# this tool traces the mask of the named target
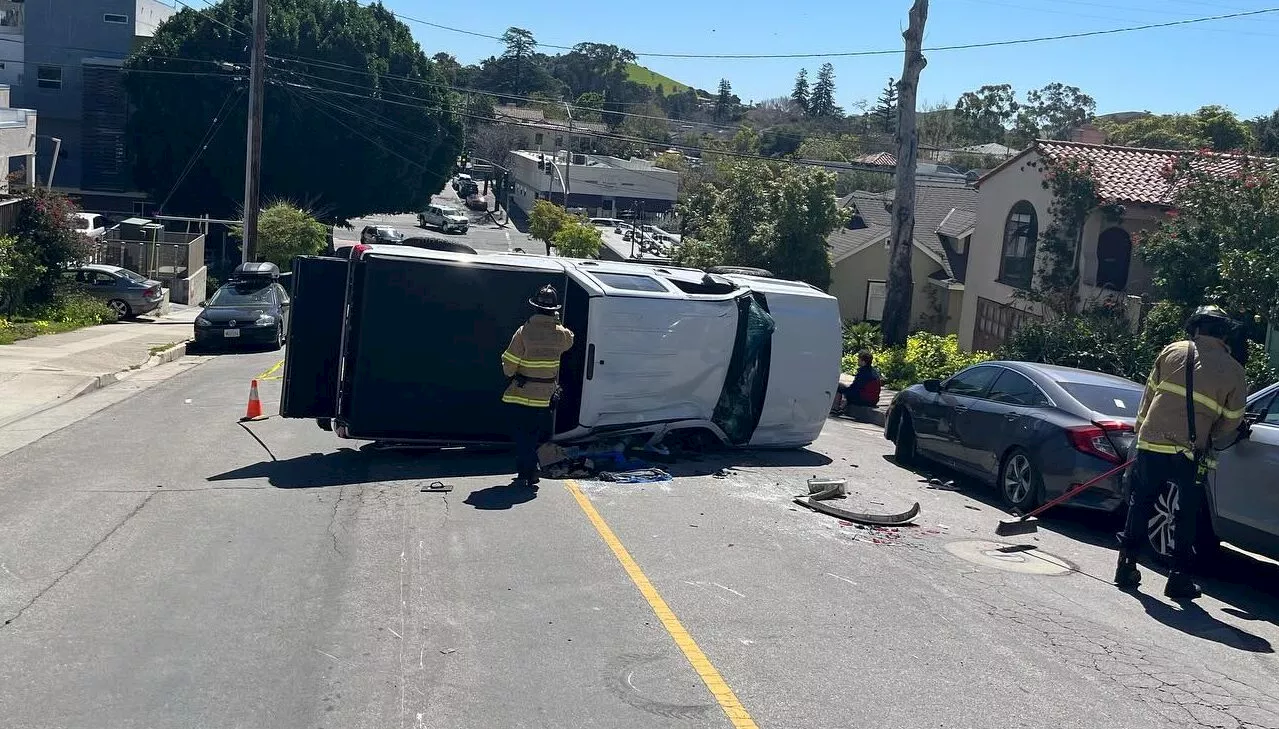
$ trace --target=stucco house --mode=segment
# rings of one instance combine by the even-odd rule
[[[1060,141],[1037,140],[1030,147],[980,178],[977,219],[971,245],[959,330],[961,348],[995,351],[1022,322],[1045,315],[1041,308],[1016,297],[1017,291],[1030,289],[1037,270],[1037,237],[1049,224],[1053,193],[1043,185],[1045,162],[1078,159],[1089,161],[1100,196],[1116,200],[1123,207],[1118,221],[1095,209],[1085,221],[1075,260],[1079,270],[1079,299],[1087,305],[1110,297],[1125,307],[1136,324],[1140,296],[1150,293],[1151,276],[1134,250],[1133,240],[1138,233],[1158,226],[1170,208],[1173,189],[1163,173],[1183,152]],[[1239,164],[1238,159],[1223,154],[1219,163],[1226,172]]]
[[[978,194],[972,186],[946,183],[917,183],[912,258],[912,328],[941,333],[958,333],[970,237],[973,233],[977,210]],[[883,193],[855,192],[839,201],[850,212],[850,223],[828,236],[832,266],[832,281],[828,292],[837,297],[842,319],[857,321],[881,321],[888,270],[888,243],[891,233],[893,191]]]

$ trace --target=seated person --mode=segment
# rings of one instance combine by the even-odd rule
[[[872,365],[872,356],[870,351],[863,349],[858,354],[859,366],[855,374],[853,383],[848,386],[838,385],[837,390],[841,400],[838,410],[842,411],[851,406],[869,407],[874,408],[878,406],[882,382],[880,374]]]

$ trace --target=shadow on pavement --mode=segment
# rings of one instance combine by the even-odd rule
[[[1239,650],[1258,653],[1275,653],[1274,648],[1267,640],[1220,621],[1193,602],[1185,601],[1173,606],[1158,598],[1136,591],[1125,592],[1138,599],[1149,616],[1165,625],[1195,637],[1215,642]]]
[[[394,481],[421,480],[426,481],[460,477],[502,475],[512,473],[512,459],[503,455],[477,454],[461,450],[450,450],[428,453],[400,452],[365,448],[361,450],[345,449],[327,453],[315,453],[279,461],[263,461],[207,477],[212,482],[259,478],[266,478],[271,485],[281,489],[313,488]]]
[[[471,492],[463,502],[479,510],[505,510],[517,505],[529,502],[536,498],[539,489],[509,484],[502,484]]]
[[[1195,571],[1204,593],[1232,606],[1229,615],[1276,624],[1280,621],[1276,598],[1280,581],[1280,572],[1276,564],[1236,551],[1222,548]],[[1119,550],[1118,534],[1124,529],[1123,512],[1109,513],[1092,509],[1076,508],[1064,505],[1050,509],[1039,518],[1039,529],[1056,533],[1077,541],[1110,550]],[[910,470],[924,481],[930,478],[954,480],[958,494],[1001,510],[1007,510],[996,489],[938,464],[926,463]],[[1159,559],[1146,553],[1142,561],[1144,567],[1162,574],[1167,573],[1167,566]],[[898,465],[892,455],[884,455],[885,460]]]

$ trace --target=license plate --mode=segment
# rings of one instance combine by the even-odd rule
[[[224,332],[224,338],[238,338],[240,335],[240,329],[225,329]]]

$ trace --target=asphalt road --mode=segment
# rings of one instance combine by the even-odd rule
[[[517,230],[514,224],[498,225],[486,220],[484,213],[466,210],[472,224],[465,234],[452,233],[444,234],[435,228],[419,228],[416,213],[390,214],[381,214],[351,220],[352,229],[338,229],[335,233],[335,244],[339,246],[353,244],[359,241],[360,230],[369,225],[391,225],[408,236],[424,235],[441,236],[467,244],[479,251],[500,252],[511,252],[515,247],[531,252],[545,252],[543,245]],[[432,202],[466,209],[450,188],[446,187],[443,194],[433,196]]]
[[[1009,541],[1035,549],[1002,553],[991,531],[1000,515],[984,491],[935,491],[887,458],[889,446],[874,428],[833,420],[811,450],[704,457],[670,465],[677,478],[663,485],[545,482],[537,494],[506,488],[510,470],[504,456],[410,455],[363,450],[303,421],[268,420],[247,425],[271,453],[240,426],[249,379],[272,368],[278,353],[191,358],[158,369],[135,390],[107,388],[47,414],[41,426],[54,431],[0,459],[0,726],[16,728],[312,727],[804,727],[1277,727],[1276,566],[1237,555],[1221,558],[1204,600],[1183,609],[1158,597],[1164,580],[1148,569],[1140,598],[1107,585],[1114,559],[1104,519],[1069,513],[1048,520],[1037,535]],[[894,532],[860,529],[796,507],[790,500],[812,475],[849,478],[849,506],[892,511],[921,502],[919,526]],[[262,380],[267,413],[277,406],[280,381]],[[419,490],[435,479],[454,487],[447,495]]]

